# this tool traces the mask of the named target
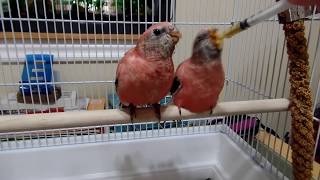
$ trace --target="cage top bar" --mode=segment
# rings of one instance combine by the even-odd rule
[[[130,117],[127,113],[118,109],[110,109],[108,110],[86,111],[78,111],[57,113],[41,114],[18,115],[6,116],[0,117],[0,133],[36,130],[41,130],[62,128],[77,127],[94,126],[101,125],[122,124],[131,123]],[[224,102],[218,103],[213,112],[212,116],[243,114],[274,112],[287,111],[289,104],[289,100],[285,99],[267,99],[265,100],[237,101],[231,102]],[[209,116],[209,112],[199,114],[190,112],[184,109],[181,109],[181,118],[177,107],[173,105],[168,106],[163,106],[161,110],[161,115],[163,121],[195,118],[207,117]],[[155,115],[153,109],[147,108],[137,110],[137,118],[133,120],[134,123],[141,122],[159,122]]]

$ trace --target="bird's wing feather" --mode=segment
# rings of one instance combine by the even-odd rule
[[[179,92],[179,91],[182,87],[182,83],[179,79],[178,76],[175,76],[170,90],[170,94],[173,95]],[[177,72],[183,63],[179,65],[176,71]]]
[[[181,89],[182,85],[177,76],[175,76],[175,77],[172,84],[170,91],[170,94],[173,95],[175,94]]]
[[[119,78],[121,74],[124,70],[125,69],[123,69],[125,65],[124,65],[127,58],[125,57],[127,57],[129,53],[131,53],[132,50],[129,50],[129,51],[125,53],[123,58],[119,61],[116,72],[115,85],[116,93],[119,85]]]

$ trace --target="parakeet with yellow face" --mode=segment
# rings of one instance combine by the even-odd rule
[[[185,60],[176,70],[174,83],[171,89],[171,93],[173,94],[173,103],[180,108],[185,108],[192,112],[199,113],[212,110],[216,105],[218,101],[219,95],[223,88],[225,79],[225,75],[221,59],[221,42],[219,41],[216,29],[205,29],[198,33],[194,41],[192,53],[191,57]]]

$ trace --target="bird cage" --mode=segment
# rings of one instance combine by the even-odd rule
[[[300,119],[291,118],[297,115],[292,107],[300,96],[292,96],[300,90],[291,86],[294,82],[293,61],[288,56],[289,35],[284,33],[286,26],[279,21],[279,16],[274,16],[224,41],[222,55],[222,60],[225,73],[225,84],[213,113],[196,114],[183,109],[180,117],[177,107],[172,106],[170,94],[161,100],[163,121],[159,122],[149,108],[139,108],[136,119],[131,124],[129,114],[119,108],[119,99],[115,90],[115,75],[118,62],[128,50],[134,47],[141,34],[152,25],[158,22],[167,21],[175,25],[183,36],[177,45],[173,57],[175,68],[191,55],[192,44],[196,34],[202,29],[212,27],[223,31],[244,19],[277,3],[272,0],[198,0],[6,0],[1,0],[0,5],[0,179],[7,180],[92,179],[204,179],[246,180],[253,179],[299,179],[299,177],[310,177],[320,179],[319,129],[320,47],[320,16],[316,7],[305,7],[299,21],[305,38],[309,64],[299,64],[295,67],[306,68],[306,77],[300,81],[308,84],[303,87],[312,89],[309,95],[313,102],[312,107],[313,119],[309,120],[309,126],[300,128],[309,139],[298,133],[294,122]],[[314,128],[313,135],[310,123]],[[304,143],[296,143],[300,139]]]

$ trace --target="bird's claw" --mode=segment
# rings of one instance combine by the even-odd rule
[[[210,108],[209,116],[210,114],[210,116],[213,115],[213,108]]]
[[[136,107],[132,104],[131,103],[127,106],[124,105],[120,103],[119,106],[123,109],[128,109],[130,117],[130,120],[133,125],[133,119],[136,118]]]
[[[129,110],[131,122],[133,125],[133,117],[136,118],[136,108],[133,104],[129,104]]]
[[[159,121],[160,124],[161,120],[161,113],[160,106],[161,108],[160,104],[157,103],[152,105],[154,109],[155,114],[157,118]]]
[[[175,125],[176,123],[176,128],[178,126],[179,122],[183,121],[182,120],[182,116],[181,109],[182,108],[178,107],[179,117],[179,119],[174,121]]]
[[[178,107],[179,113],[180,119],[181,117],[181,109],[182,108]]]

